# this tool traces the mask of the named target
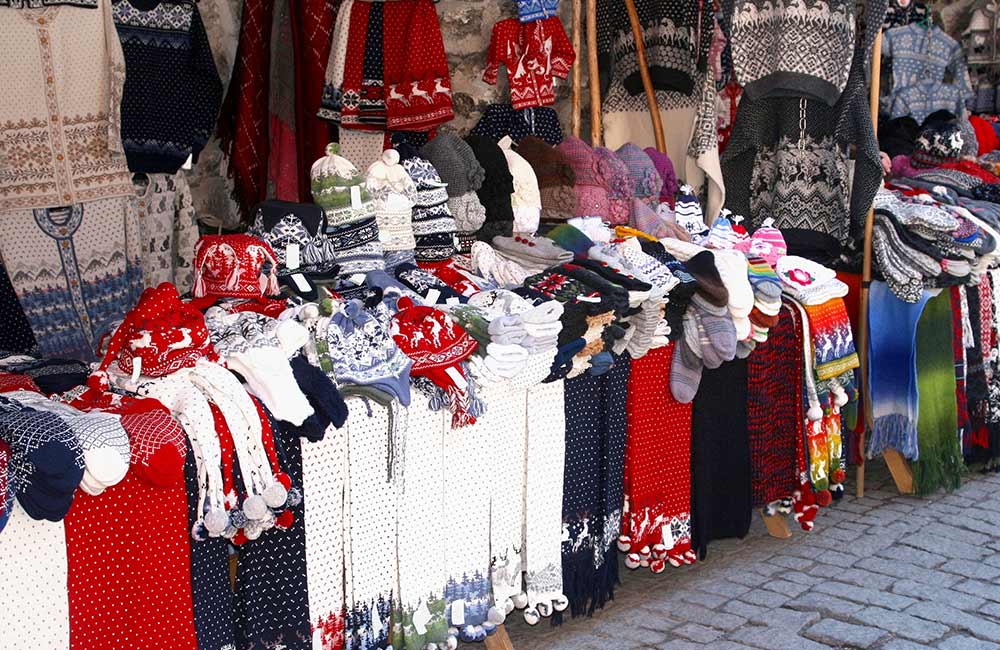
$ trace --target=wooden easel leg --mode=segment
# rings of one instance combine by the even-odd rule
[[[485,643],[487,650],[513,650],[513,646],[504,625],[500,624],[493,635],[488,636]]]
[[[860,498],[864,497],[865,487],[865,464],[857,465],[856,472],[856,496]]]
[[[907,461],[900,452],[894,449],[889,449],[882,453],[898,490],[902,494],[914,494],[914,486],[913,477]]]
[[[775,538],[782,539],[786,539],[791,537],[792,533],[788,524],[787,516],[781,514],[767,515],[762,508],[759,513],[770,535]]]

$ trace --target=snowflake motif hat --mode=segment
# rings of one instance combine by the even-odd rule
[[[195,284],[193,293],[196,298],[210,296],[254,299],[278,294],[280,290],[277,278],[278,260],[271,246],[262,240],[246,234],[206,235],[201,237],[195,247]]]

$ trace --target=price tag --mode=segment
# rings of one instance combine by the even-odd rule
[[[661,527],[662,542],[665,547],[669,549],[673,548],[676,544],[673,535],[671,526],[668,522]]]
[[[458,600],[451,603],[450,609],[451,617],[451,624],[456,627],[464,625],[465,621],[464,610],[464,601]]]
[[[286,245],[285,258],[285,266],[290,270],[298,269],[301,263],[300,254],[300,247],[298,243],[290,243]]]
[[[451,297],[446,300],[446,305],[451,306],[459,305],[461,301],[456,297]]]
[[[425,602],[422,601],[420,605],[413,613],[412,618],[412,622],[417,633],[420,635],[426,634],[427,628],[427,624],[431,621],[432,616]]]
[[[185,161],[182,165],[183,170],[191,170],[193,167],[193,155],[189,154],[189,155]]]
[[[468,382],[459,370],[454,367],[449,367],[445,369],[446,374],[451,378],[459,389],[463,391],[467,388]]]
[[[306,279],[302,274],[295,274],[290,277],[292,281],[298,289],[298,290],[305,293],[311,291],[310,285]]]
[[[353,185],[350,190],[351,196],[351,203],[353,209],[358,210],[362,208],[361,188],[360,185]]]
[[[358,273],[350,276],[349,278],[350,282],[360,286],[360,285],[364,284],[366,279],[366,275],[362,273]]]
[[[432,288],[428,290],[427,294],[425,299],[428,304],[437,304],[438,301],[441,295],[440,291]]]

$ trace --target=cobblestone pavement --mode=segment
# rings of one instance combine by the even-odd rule
[[[945,650],[1000,649],[1000,475],[972,474],[959,491],[922,498],[899,496],[882,464],[869,464],[866,497],[857,500],[849,484],[849,494],[837,505],[821,510],[813,533],[804,533],[795,525],[792,538],[783,541],[768,536],[758,516],[745,540],[725,540],[711,544],[707,561],[656,576],[647,570],[621,570],[622,583],[613,602],[590,618],[572,619],[555,629],[545,621],[530,628],[516,611],[507,626],[515,650],[685,650],[689,648],[783,650],[819,650],[825,648],[873,648],[879,650],[914,650],[927,647]]]

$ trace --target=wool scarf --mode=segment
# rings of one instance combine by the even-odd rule
[[[220,115],[218,131],[223,151],[228,159],[228,172],[234,184],[233,193],[242,215],[249,219],[253,207],[266,198],[268,181],[267,175],[270,146],[269,116],[271,36],[275,2],[267,0],[247,0],[243,5],[239,43],[233,73]],[[328,127],[317,115],[322,95],[324,74],[330,48],[332,30],[340,0],[289,0],[295,75],[295,134],[299,201],[307,201],[310,195],[310,167],[315,160],[323,155],[329,139]]]
[[[927,302],[917,327],[916,338],[917,382],[919,399],[917,428],[918,432],[919,460],[913,465],[913,474],[917,493],[925,496],[942,488],[958,489],[964,469],[957,428],[956,387],[953,350],[950,345],[954,337],[950,292],[943,291]]]
[[[971,430],[971,422],[969,414],[966,388],[967,366],[967,356],[965,346],[966,341],[972,342],[972,330],[969,315],[969,306],[965,296],[965,287],[955,286],[949,289],[952,320],[952,346],[956,384],[957,425],[959,434],[959,445],[961,450]]]
[[[891,448],[898,449],[907,459],[916,460],[919,455],[917,436],[918,399],[916,369],[916,327],[930,294],[924,292],[916,303],[907,303],[896,297],[884,282],[873,282],[870,290],[869,313],[869,386],[873,428],[868,444],[867,455],[872,458]]]
[[[633,361],[627,396],[627,417],[628,433],[625,474],[625,510],[622,521],[622,535],[629,540],[628,553],[637,553],[642,561],[655,545],[660,545],[656,566],[662,567],[667,555],[672,556],[675,562],[683,562],[683,554],[691,549],[690,525],[691,485],[691,405],[677,402],[670,393],[670,371],[676,343],[652,350],[643,357]]]
[[[785,306],[780,313],[779,322],[769,331],[767,341],[759,343],[748,359],[748,382],[747,425],[751,456],[751,479],[754,508],[759,508],[776,500],[790,496],[798,486],[797,451],[799,441],[804,435],[804,411],[802,391],[796,389],[803,382],[802,330],[796,309]]]
[[[706,556],[708,544],[713,540],[728,537],[744,537],[749,529],[751,518],[751,500],[750,455],[747,427],[747,361],[739,359],[722,364],[718,369],[705,369],[693,403],[692,426],[693,505],[692,512],[693,546],[701,560]]]
[[[1000,311],[995,302],[991,301],[988,306],[991,345],[989,351],[989,360],[987,368],[987,381],[989,394],[987,418],[987,432],[988,436],[985,447],[989,450],[986,462],[987,468],[994,469],[1000,466]],[[1000,270],[992,269],[988,273],[992,295],[996,296],[1000,295]]]

